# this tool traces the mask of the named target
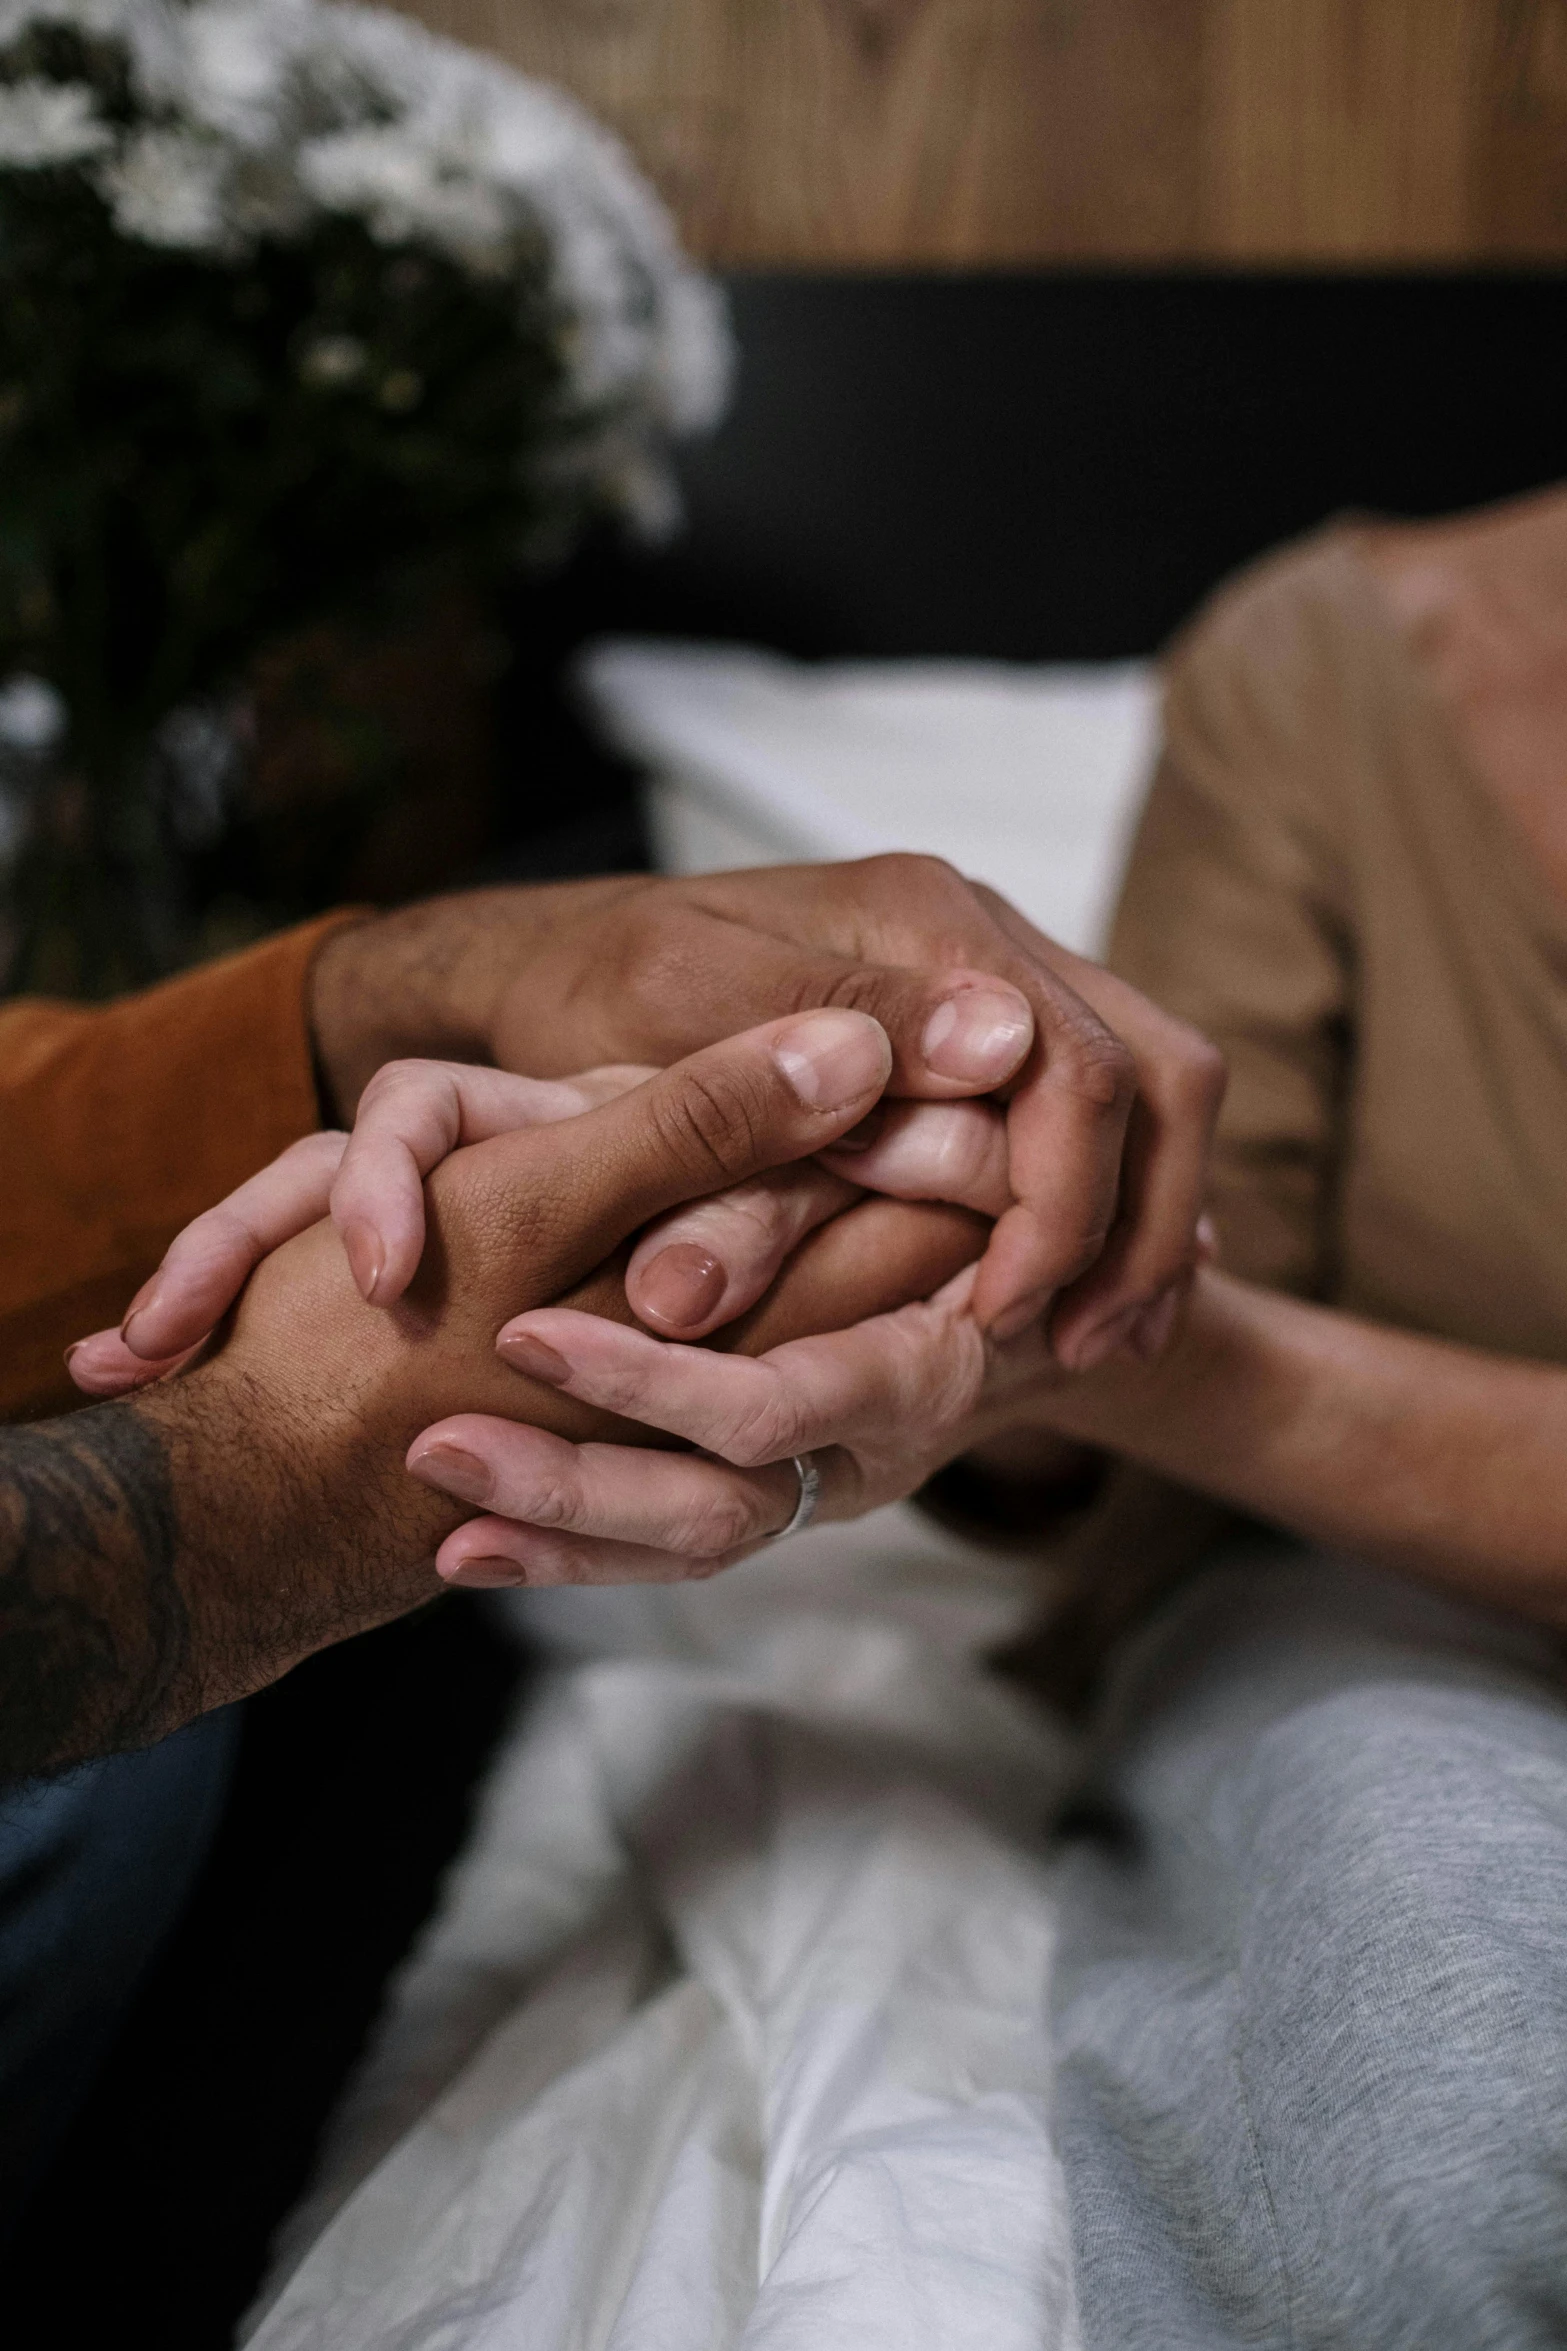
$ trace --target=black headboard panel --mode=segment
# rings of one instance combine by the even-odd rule
[[[811,652],[1091,659],[1149,649],[1235,563],[1348,505],[1416,514],[1480,503],[1567,473],[1567,282],[1543,276],[1318,278],[1123,275],[755,276],[732,281],[742,372],[730,421],[685,463],[692,526],[684,542],[620,586],[640,625],[766,638]]]
[[[726,424],[683,460],[690,527],[655,557],[601,549],[518,600],[508,736],[512,820],[532,838],[527,871],[633,856],[635,827],[625,774],[590,746],[556,685],[571,649],[587,636],[617,630],[743,639],[811,655],[1107,659],[1153,649],[1221,576],[1249,557],[1348,506],[1418,515],[1483,503],[1567,474],[1567,280],[1544,276],[939,275],[746,275],[731,284],[741,359],[737,401]]]

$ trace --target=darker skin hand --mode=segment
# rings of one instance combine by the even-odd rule
[[[743,1026],[804,1006],[849,1005],[875,1016],[892,1040],[891,1095],[938,1101],[999,1090],[1006,1106],[1013,1204],[996,1226],[975,1295],[979,1322],[998,1334],[1049,1312],[1057,1357],[1077,1369],[1168,1325],[1168,1297],[1185,1282],[1224,1071],[1212,1046],[1107,973],[1055,946],[999,898],[934,859],[893,855],[850,864],[683,878],[625,877],[440,900],[336,934],[322,947],[313,984],[313,1020],[331,1115],[345,1122],[374,1069],[399,1054],[479,1059],[542,1078],[618,1061],[666,1064]]]
[[[12,1777],[160,1736],[197,1713],[263,1685],[313,1650],[424,1603],[439,1590],[432,1553],[467,1511],[408,1475],[407,1447],[429,1422],[463,1409],[528,1420],[565,1434],[652,1437],[526,1378],[495,1353],[496,1332],[519,1310],[557,1299],[626,1319],[622,1270],[631,1236],[680,1201],[823,1147],[863,1116],[886,1079],[886,1041],[868,1020],[826,1015],[841,1044],[829,1108],[801,1103],[757,1039],[738,1038],[573,1121],[504,1136],[453,1154],[429,1182],[429,1240],[418,1278],[390,1311],[365,1304],[331,1225],[311,1227],[260,1266],[217,1348],[195,1368],[129,1401],[0,1438],[0,1719],[6,1724],[3,1766]],[[984,1221],[957,1209],[872,1200],[823,1228],[797,1252],[782,1284],[725,1338],[755,1352],[798,1330],[835,1326],[932,1288],[983,1246]]]

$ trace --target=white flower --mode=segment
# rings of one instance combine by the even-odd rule
[[[231,242],[232,232],[223,204],[227,157],[215,141],[177,129],[149,128],[134,133],[98,176],[121,234],[170,249],[218,252]]]
[[[500,191],[463,171],[459,160],[413,138],[403,126],[395,124],[347,131],[305,143],[298,155],[302,183],[324,206],[359,215],[380,241],[396,244],[423,237],[479,271],[491,273],[505,266],[512,224]]]
[[[192,8],[185,23],[177,96],[196,119],[249,145],[268,143],[280,134],[286,101],[289,58],[288,12],[248,6],[209,5]]]
[[[84,86],[28,80],[0,87],[0,167],[31,168],[66,164],[101,152],[113,143],[114,132],[93,114],[93,91]]]
[[[662,409],[671,429],[678,434],[708,431],[722,418],[733,390],[734,352],[722,293],[710,280],[687,267],[678,269],[665,290],[656,361],[662,393]]]
[[[45,756],[63,736],[66,724],[66,705],[58,690],[50,682],[30,674],[20,673],[13,675],[0,690],[0,748],[34,757]]]
[[[89,159],[122,234],[159,245],[238,258],[259,239],[300,236],[322,209],[358,218],[381,243],[433,246],[470,274],[519,282],[519,301],[529,301],[541,261],[560,328],[562,431],[527,457],[542,490],[577,499],[588,490],[650,526],[667,518],[672,490],[662,451],[668,437],[713,423],[727,398],[731,354],[720,294],[684,259],[667,213],[620,143],[572,99],[387,10],[316,0],[0,0],[0,53],[30,24],[47,21],[122,41],[142,119],[125,134],[92,120],[90,94],[40,84],[0,85],[0,161]],[[400,379],[390,404],[412,400]]]
[[[299,373],[303,381],[316,388],[335,389],[357,380],[363,373],[368,354],[365,346],[359,339],[346,335],[327,335],[318,338],[305,348],[299,359]]]

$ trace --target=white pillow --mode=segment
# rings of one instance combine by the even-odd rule
[[[1151,663],[1028,666],[960,661],[859,662],[814,666],[748,648],[623,640],[590,647],[577,672],[591,709],[608,738],[646,768],[655,853],[663,870],[691,872],[770,862],[850,858],[896,848],[932,852],[1002,891],[1044,930],[1080,952],[1101,949],[1132,829],[1153,763],[1158,721],[1156,673]]]

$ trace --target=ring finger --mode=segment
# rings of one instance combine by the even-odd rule
[[[408,1452],[408,1470],[423,1481],[493,1515],[553,1535],[603,1539],[675,1554],[689,1561],[716,1561],[769,1537],[788,1524],[798,1499],[798,1474],[789,1461],[746,1471],[699,1455],[593,1443],[578,1445],[540,1428],[476,1415],[459,1415],[424,1431]]]
[[[495,1516],[468,1521],[448,1538],[436,1556],[436,1568],[444,1583],[465,1589],[542,1588],[561,1586],[622,1585],[706,1580],[738,1562],[755,1544],[726,1555],[699,1559],[646,1546],[535,1528]]]

